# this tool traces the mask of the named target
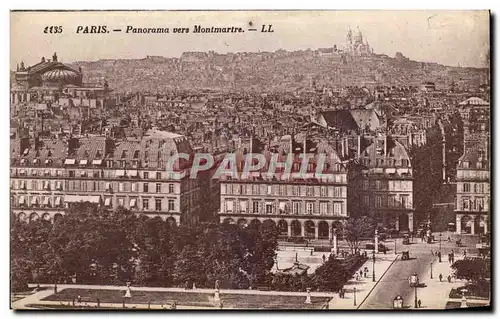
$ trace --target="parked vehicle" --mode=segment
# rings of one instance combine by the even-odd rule
[[[409,251],[403,251],[402,254],[401,260],[409,260]]]
[[[388,251],[388,248],[383,244],[379,243],[378,246],[379,253],[380,252]],[[366,244],[365,248],[368,250],[373,250],[375,246],[374,243],[369,243],[367,244]]]
[[[407,235],[404,235],[403,244],[404,245],[408,245],[410,244],[409,235],[405,234]]]

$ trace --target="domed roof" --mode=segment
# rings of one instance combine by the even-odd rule
[[[42,76],[42,80],[44,81],[55,82],[64,82],[69,83],[73,82],[77,80],[79,76],[76,72],[70,70],[64,69],[54,69],[44,73]]]

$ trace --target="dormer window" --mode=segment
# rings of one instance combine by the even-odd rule
[[[23,155],[26,156],[29,154],[29,148],[28,148],[24,150]]]
[[[134,154],[133,158],[136,159],[140,158],[139,157],[139,150],[136,150],[134,153]]]
[[[125,159],[127,155],[127,151],[125,150],[123,150],[121,155],[121,159]]]
[[[95,158],[101,158],[102,156],[102,150],[100,149],[98,150],[97,151],[95,156],[97,157]]]
[[[84,153],[84,157],[88,157],[87,158],[89,157],[89,153],[88,150],[85,150]]]
[[[467,161],[463,161],[462,163],[462,167],[465,168],[469,168],[469,162]]]
[[[52,152],[49,150],[47,154],[48,157],[51,157],[52,156]]]

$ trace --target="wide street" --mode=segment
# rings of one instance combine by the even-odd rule
[[[437,263],[439,259],[431,254],[431,249],[435,250],[439,249],[439,243],[435,242],[431,244],[424,243],[419,239],[414,238],[412,244],[403,246],[400,238],[397,242],[397,251],[408,250],[410,254],[410,260],[401,260],[401,257],[395,262],[382,279],[358,309],[392,309],[393,300],[398,294],[402,297],[406,307],[413,307],[414,303],[415,289],[409,286],[408,278],[416,271],[422,284],[430,281],[430,277],[431,263]],[[442,263],[448,263],[448,253],[453,249],[456,256],[462,256],[464,248],[469,253],[475,253],[476,251],[473,244],[476,239],[469,237],[470,240],[461,240],[469,245],[466,247],[457,248],[454,241],[455,236],[452,236],[451,244],[446,241],[447,237],[443,236],[443,240],[441,244],[442,258]],[[422,294],[432,294],[431,289],[426,287],[417,288],[417,295],[419,299]],[[434,280],[439,277],[439,273],[433,272],[433,276]],[[392,244],[388,241],[387,243],[390,248],[394,248],[392,240]],[[443,274],[444,278],[447,275]]]

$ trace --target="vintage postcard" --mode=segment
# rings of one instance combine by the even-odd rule
[[[67,310],[280,310],[284,309],[335,310],[440,310],[491,307],[490,128],[490,11],[16,11],[10,12],[10,264],[12,309]]]

